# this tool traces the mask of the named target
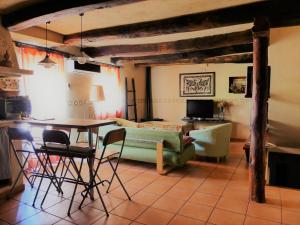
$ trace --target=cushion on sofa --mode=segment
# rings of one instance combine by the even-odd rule
[[[121,118],[113,118],[110,120],[112,120],[116,121],[119,126],[128,127],[137,127],[135,128],[139,127],[139,123],[128,120]]]
[[[164,150],[170,151],[181,152],[183,148],[182,134],[181,132],[173,131],[159,130],[155,130],[147,128],[141,128],[125,127],[126,131],[126,138],[125,145],[128,146],[143,148],[148,149],[156,149],[156,143],[164,139]],[[118,126],[114,125],[107,125],[109,126],[104,126],[99,129],[99,135],[104,137],[107,132],[111,130],[119,128]],[[122,143],[117,143],[120,144]]]
[[[164,164],[172,166],[183,166],[186,162],[194,157],[195,153],[194,145],[189,145],[180,153],[179,153],[172,151],[163,151]],[[141,161],[151,163],[156,163],[157,156],[155,151],[152,149],[143,149],[131,146],[124,146],[123,152],[122,154],[122,158],[127,159]],[[112,145],[111,144],[110,149],[116,150],[120,149],[120,145]]]
[[[126,138],[122,156],[122,158],[153,163],[156,163],[157,158],[156,145],[158,141],[164,140],[164,146],[163,153],[164,163],[169,165],[176,166],[181,166],[185,164],[189,160],[193,158],[195,153],[195,149],[193,144],[188,145],[184,147],[183,144],[183,137],[181,132],[161,130],[157,130],[146,128],[139,128],[125,127],[126,131]],[[106,133],[112,130],[120,128],[116,125],[108,125],[100,128],[99,131],[99,136],[104,137]],[[119,150],[121,142],[110,145],[110,149],[114,149]]]
[[[189,136],[183,135],[183,146],[185,147],[192,143],[192,142],[196,140],[194,138]]]

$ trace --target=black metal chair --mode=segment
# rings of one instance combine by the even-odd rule
[[[26,149],[21,145],[25,144],[32,143],[33,139],[29,131],[19,128],[8,128],[8,130],[9,144],[17,161],[19,166],[20,166],[20,170],[16,179],[14,182],[10,191],[11,193],[14,190],[16,185],[20,178],[22,173],[32,188],[34,184],[34,177],[32,172],[30,176],[29,177],[25,168],[27,164],[30,157],[34,155],[34,153],[35,153],[33,148],[31,148],[31,144]],[[19,146],[14,142],[19,141],[25,142],[23,143],[19,143]],[[34,170],[36,170],[38,166],[39,165],[37,165]],[[21,149],[18,147],[21,146]]]
[[[107,182],[109,185],[106,192],[108,193],[108,192],[115,177],[116,177],[122,188],[130,201],[131,199],[126,189],[117,173],[117,169],[122,155],[126,134],[126,130],[123,128],[121,128],[119,129],[112,130],[107,133],[103,139],[102,146],[103,144],[103,148],[100,152],[100,156],[99,158],[95,158],[98,162],[98,163],[95,170],[94,171],[93,180],[93,184],[90,183],[89,187],[85,189],[82,193],[83,198],[80,204],[79,208],[81,208],[84,202],[87,197],[89,192],[92,188],[96,187],[102,204],[107,216],[109,215],[107,209],[97,186],[100,184],[103,185],[104,182]],[[104,180],[98,179],[98,181],[95,180],[98,176],[97,174],[102,163],[103,164],[105,163],[109,163],[113,171],[112,177],[108,180]],[[111,150],[107,149],[108,146],[117,142],[122,142],[120,146],[120,150],[118,151]],[[117,161],[115,165],[113,165],[112,161],[113,159],[117,159]]]
[[[62,182],[67,182],[74,183],[75,185],[72,196],[68,211],[68,215],[70,215],[70,211],[72,206],[78,185],[78,184],[83,185],[87,188],[89,183],[84,181],[81,175],[84,159],[90,159],[94,158],[95,152],[95,148],[83,147],[74,146],[70,145],[70,141],[68,136],[65,132],[58,130],[44,130],[43,135],[43,140],[44,144],[39,153],[42,153],[46,155],[46,162],[49,166],[51,173],[51,178],[58,181],[59,188],[61,188]],[[70,172],[69,165],[73,165],[72,166],[75,172],[76,179],[64,176],[63,177],[57,176],[58,169],[60,164],[66,157],[70,162],[70,163],[66,169]],[[51,164],[50,155],[60,156],[59,161],[57,166],[55,167]],[[44,202],[52,184],[56,184],[51,181],[44,195],[41,205],[42,206]],[[79,167],[76,165],[75,158],[81,159]],[[43,178],[42,176],[37,192],[38,195]]]
[[[44,158],[37,154],[41,152],[34,142],[34,140],[29,130],[28,130],[21,128],[9,128],[8,130],[8,134],[10,142],[10,144],[13,150],[19,164],[21,168],[21,170],[11,190],[11,191],[14,189],[15,185],[20,177],[21,173],[23,173],[25,177],[28,181],[30,181],[29,177],[25,174],[24,167],[26,164],[30,155],[35,154],[37,157],[38,161],[35,170],[33,171],[31,176],[35,178],[37,177],[41,177],[45,176],[50,177],[50,175],[47,169],[47,164],[45,164],[46,162]],[[23,141],[27,144],[30,149],[31,150],[16,149],[15,145],[12,143],[15,141]],[[22,164],[22,162],[18,156],[19,151],[20,152],[23,153],[28,154],[25,158],[25,160]],[[58,189],[56,190],[62,191],[59,187],[59,183],[52,180],[51,178],[51,182],[52,184],[54,181],[54,186]],[[34,179],[31,183],[33,187]]]

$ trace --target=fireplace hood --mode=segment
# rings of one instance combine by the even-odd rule
[[[0,21],[0,77],[18,76],[25,75],[32,75],[34,71],[21,69],[20,70],[16,55],[13,42],[10,35],[9,31],[2,26]]]
[[[15,68],[5,67],[0,66],[0,77],[7,76],[15,76],[28,75],[32,75],[33,73],[33,71],[29,70],[19,69]]]

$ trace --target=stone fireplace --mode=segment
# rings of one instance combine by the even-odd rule
[[[22,79],[22,75],[27,75],[32,74],[32,71],[20,69],[15,52],[13,42],[9,33],[5,28],[1,26],[1,21],[0,24],[0,87],[0,97],[4,98],[7,96],[18,95],[18,85],[10,85],[18,83],[13,81],[15,80]],[[12,182],[16,178],[19,171],[19,167],[15,158],[10,152],[8,139],[7,132],[7,128],[12,125],[11,121],[4,120],[0,120],[0,197],[9,192],[11,187],[10,186]],[[16,187],[17,190],[21,190],[24,186],[21,178]]]

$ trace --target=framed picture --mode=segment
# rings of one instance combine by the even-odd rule
[[[229,77],[229,93],[238,94],[244,94],[246,89],[246,77]]]
[[[180,93],[180,97],[200,97],[215,96],[215,72],[203,72],[201,73],[186,73],[180,74],[179,83]]]

